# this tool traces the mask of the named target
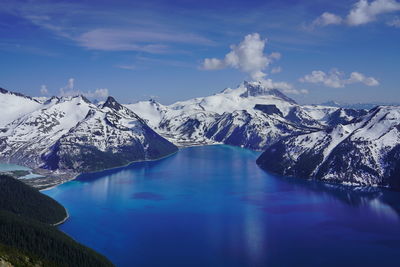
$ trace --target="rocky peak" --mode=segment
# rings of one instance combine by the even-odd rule
[[[109,96],[106,101],[103,105],[102,108],[108,107],[109,108],[114,110],[119,111],[125,108],[120,104],[111,96]]]
[[[273,89],[266,88],[265,85],[264,87],[260,81],[256,82],[249,82],[245,81],[244,80],[243,85],[246,89],[246,91],[239,96],[246,98],[247,97],[255,97],[260,96],[271,95],[277,97],[286,101],[292,104],[297,104],[294,100],[290,98],[277,89],[271,88]]]

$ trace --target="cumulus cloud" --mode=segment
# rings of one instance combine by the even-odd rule
[[[59,95],[62,96],[71,96],[82,95],[90,99],[104,99],[109,96],[109,92],[107,88],[105,88],[96,89],[93,91],[91,90],[87,91],[83,91],[76,89],[75,90],[74,82],[75,84],[75,79],[73,78],[69,78],[71,79],[68,79],[67,85],[59,89]]]
[[[281,59],[281,54],[277,52],[273,52],[269,54],[265,54],[264,50],[266,45],[267,39],[262,39],[258,33],[254,33],[245,36],[243,40],[239,44],[230,46],[230,52],[226,54],[224,58],[220,59],[216,58],[205,58],[200,68],[207,70],[217,70],[227,68],[234,68],[248,74],[255,81],[259,81],[266,89],[279,89],[288,94],[302,94],[307,93],[306,90],[296,90],[290,83],[284,82],[276,82],[269,78],[266,78],[267,75],[266,70],[269,65],[275,61]],[[271,73],[277,73],[281,71],[282,67],[278,67],[271,70]]]
[[[49,92],[46,85],[41,85],[40,92],[42,95],[48,95],[49,93]]]
[[[351,10],[347,17],[347,23],[350,25],[355,26],[368,23],[376,20],[377,15],[393,12],[400,10],[400,3],[394,0],[375,0],[370,3],[366,0],[361,0],[357,2]]]
[[[246,73],[249,74],[252,79],[258,81],[262,80],[266,76],[265,69],[274,61],[280,59],[281,55],[280,53],[275,52],[268,55],[264,54],[264,49],[267,41],[266,39],[262,39],[258,33],[248,34],[238,45],[231,45],[231,50],[223,59],[213,58],[205,58],[201,67],[206,70],[214,70],[226,68],[234,68]]]
[[[377,20],[377,17],[380,15],[400,11],[400,3],[395,0],[375,0],[370,2],[367,0],[360,0],[356,2],[350,10],[347,16],[343,18],[338,15],[329,12],[325,12],[311,23],[312,26],[324,26],[331,25],[346,24],[350,26],[357,26],[369,23]]]
[[[312,22],[312,26],[319,26],[336,25],[341,24],[343,20],[340,16],[327,12],[325,12],[317,18]]]
[[[357,72],[352,72],[348,78],[345,78],[345,74],[338,70],[334,69],[326,73],[324,71],[318,70],[312,71],[312,72],[299,79],[300,82],[307,83],[322,84],[328,87],[335,88],[342,88],[350,84],[358,83],[362,83],[368,86],[375,86],[379,85],[379,81],[372,77],[368,77],[361,73]]]

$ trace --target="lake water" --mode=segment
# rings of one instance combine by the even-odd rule
[[[30,170],[29,168],[14,164],[4,163],[0,163],[0,172],[16,171],[21,170],[29,171]]]
[[[255,161],[259,153],[244,149],[221,145],[187,148],[172,156],[155,162],[135,163],[128,167],[81,176],[75,180],[44,192],[57,200],[67,208],[71,218],[59,228],[77,240],[105,255],[118,266],[336,266],[340,265],[367,266],[398,266],[400,244],[399,193],[376,189],[369,192],[293,178],[276,177],[258,168]]]

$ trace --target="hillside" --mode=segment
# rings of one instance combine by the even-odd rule
[[[58,203],[54,200],[36,190],[13,178],[5,175],[0,175],[0,264],[10,263],[16,266],[114,266],[107,259],[94,251],[78,243],[51,225],[61,221],[67,216],[65,209]]]
[[[18,180],[5,175],[0,175],[0,209],[25,217],[31,218],[46,224],[55,224],[63,220],[67,217],[67,213],[64,207],[60,205],[57,201],[41,193],[37,190],[29,186]]]

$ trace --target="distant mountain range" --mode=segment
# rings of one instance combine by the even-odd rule
[[[388,103],[384,102],[380,102],[360,103],[342,103],[334,101],[328,101],[323,103],[319,104],[321,105],[326,106],[338,107],[354,109],[364,109],[369,110],[377,106],[400,106],[400,103],[398,102],[394,102]]]
[[[228,88],[214,95],[186,100],[166,106],[153,100],[122,105],[110,96],[105,102],[95,104],[81,96],[38,99],[0,89],[0,107],[7,112],[0,119],[0,160],[25,165],[47,175],[54,175],[62,180],[71,179],[71,174],[101,170],[127,164],[133,161],[156,159],[177,152],[177,147],[212,144],[226,144],[265,151],[257,162],[261,167],[279,174],[366,185],[379,185],[397,187],[399,154],[398,117],[400,106],[381,106],[371,110],[339,107],[338,103],[326,103],[322,105],[300,105],[277,89],[267,89],[257,82],[244,82],[235,89]]]

